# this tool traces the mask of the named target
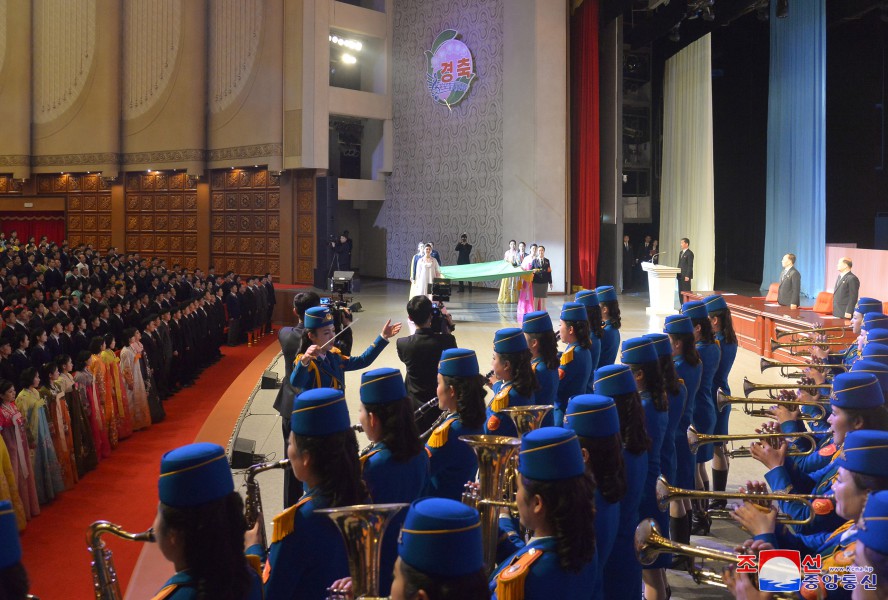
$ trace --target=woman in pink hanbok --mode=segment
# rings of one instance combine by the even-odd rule
[[[79,386],[82,394],[86,401],[84,407],[88,411],[89,423],[97,459],[99,460],[109,457],[111,453],[111,448],[107,430],[104,424],[103,406],[100,401],[97,390],[96,381],[92,373],[87,367],[87,362],[92,358],[88,351],[82,351],[77,358],[74,380]]]
[[[523,318],[526,313],[534,311],[534,300],[533,296],[532,285],[530,281],[519,278],[519,294],[517,308],[517,321],[520,326],[523,322]],[[537,248],[537,244],[531,244],[529,253],[524,258],[520,266],[523,270],[528,271],[532,270],[532,263],[536,256]]]
[[[14,385],[8,381],[0,381],[0,431],[9,453],[25,515],[28,520],[40,514],[39,504],[33,468],[30,458],[30,452],[27,428],[24,418],[15,403],[16,394]]]

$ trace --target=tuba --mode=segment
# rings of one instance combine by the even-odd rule
[[[383,600],[379,593],[379,582],[381,543],[385,531],[394,515],[409,504],[403,503],[370,504],[321,509],[315,509],[316,513],[327,515],[336,525],[343,537],[346,546],[350,573],[352,580],[352,593],[355,600]],[[338,600],[347,597],[328,588],[327,600]]]
[[[543,420],[548,413],[552,411],[554,407],[551,405],[527,405],[523,406],[514,406],[505,408],[499,411],[509,416],[512,420],[520,437],[529,432],[540,428]]]
[[[122,600],[123,598],[113,561],[111,551],[106,548],[101,536],[105,534],[111,534],[126,540],[142,542],[155,542],[153,528],[138,534],[129,533],[117,525],[106,521],[96,521],[89,526],[87,533],[87,546],[92,555],[91,570],[93,578],[94,590],[96,600]]]
[[[262,512],[261,493],[258,481],[255,479],[258,474],[265,471],[275,469],[285,469],[290,467],[289,460],[283,459],[278,461],[254,464],[247,469],[246,480],[245,505],[245,516],[247,523],[247,528],[252,529]],[[268,547],[267,536],[264,523],[259,529],[260,538],[263,550],[267,551]]]

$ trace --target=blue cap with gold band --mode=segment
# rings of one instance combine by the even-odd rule
[[[565,479],[582,475],[586,470],[579,441],[574,431],[558,427],[543,427],[525,434],[521,439],[518,471],[527,478],[540,481],[549,481]]]
[[[873,430],[865,430],[861,429],[848,432],[845,437],[843,450],[841,455],[836,462],[837,466],[860,474],[883,478],[888,477],[888,432]]]
[[[330,388],[318,388],[305,391],[298,395],[294,401],[290,419],[291,431],[297,435],[312,436],[324,436],[344,431],[350,429],[350,421],[345,398],[343,391]]]
[[[562,305],[562,309],[560,317],[562,321],[583,321],[588,320],[588,314],[585,305],[577,302],[566,302]]]
[[[324,306],[318,306],[307,309],[304,316],[304,325],[305,329],[314,329],[334,324],[333,317],[328,307]]]
[[[623,341],[621,347],[621,362],[625,364],[641,364],[651,362],[657,362],[658,356],[655,346],[655,342],[649,338],[641,337],[627,339]]]
[[[690,301],[684,303],[681,308],[681,314],[685,315],[692,320],[697,319],[703,319],[708,318],[708,313],[706,305],[701,301]]]
[[[845,409],[862,409],[879,407],[884,405],[884,398],[878,380],[874,374],[849,372],[837,374],[833,380],[833,389],[829,399],[833,406]]]
[[[581,394],[570,399],[565,413],[565,427],[576,432],[578,436],[593,438],[609,437],[620,431],[619,418],[614,400],[606,396],[595,394]]]
[[[360,391],[360,399],[363,404],[384,404],[403,400],[407,394],[402,374],[399,370],[392,368],[379,368],[362,373]]]
[[[626,365],[622,364],[606,365],[598,369],[594,372],[593,389],[595,394],[613,397],[637,391],[635,380],[630,368]]]
[[[665,318],[664,332],[668,334],[679,335],[692,335],[694,332],[694,326],[690,318],[685,315],[681,314],[679,315],[670,315]]]
[[[552,321],[547,311],[536,311],[525,314],[522,323],[522,331],[525,333],[534,334],[539,333],[552,332],[553,328]]]
[[[873,360],[861,358],[854,363],[851,368],[851,372],[858,373],[870,373],[876,376],[879,382],[880,387],[884,392],[888,387],[888,365],[883,364]]]
[[[888,343],[888,329],[882,328],[874,328],[876,329],[867,330],[866,337],[866,344],[873,343],[880,343],[884,344]]]
[[[666,356],[671,356],[673,352],[673,349],[668,335],[661,333],[650,333],[643,336],[645,338],[653,340],[655,349],[659,357]]]
[[[860,358],[876,361],[888,365],[888,345],[877,342],[866,343]]]
[[[451,577],[468,575],[479,572],[484,567],[480,518],[477,510],[455,500],[440,498],[423,498],[413,502],[408,511],[398,539],[398,555],[404,563],[425,574]]]
[[[581,290],[575,294],[575,301],[582,304],[586,306],[599,306],[599,300],[597,292],[594,290]]]
[[[720,295],[717,294],[704,297],[702,301],[706,307],[707,311],[710,313],[720,311],[724,311],[728,308],[725,299]]]
[[[20,562],[22,555],[20,539],[15,513],[11,501],[0,501],[0,569],[4,569]]]
[[[888,491],[884,490],[870,493],[865,503],[861,518],[858,524],[858,539],[867,549],[871,549],[883,555],[888,555]]]
[[[520,328],[505,328],[496,331],[494,339],[494,351],[500,354],[518,353],[528,349],[527,342],[523,332]]]
[[[452,348],[446,350],[442,353],[438,368],[438,372],[443,376],[456,377],[471,377],[479,375],[479,366],[476,354],[473,350],[462,348]]]
[[[221,446],[212,443],[201,442],[186,445],[167,452],[161,459],[160,472],[158,483],[160,502],[173,507],[188,507],[200,505],[223,497],[234,491],[234,483],[224,450]]]
[[[614,286],[610,285],[604,286],[599,286],[595,289],[598,299],[599,303],[604,302],[613,301],[617,301],[617,295]]]
[[[879,328],[888,328],[888,316],[880,312],[869,312],[863,316],[862,327],[868,331]]]
[[[883,305],[881,301],[870,297],[860,297],[855,308],[855,312],[865,315],[870,312],[882,312]]]

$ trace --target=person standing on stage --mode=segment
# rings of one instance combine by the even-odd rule
[[[622,289],[624,292],[632,288],[633,271],[635,263],[635,252],[630,240],[629,235],[624,235],[623,238],[622,261],[622,273],[623,277],[622,282]]]
[[[471,264],[471,253],[473,246],[467,240],[467,234],[463,233],[460,237],[460,242],[456,245],[455,250],[458,254],[457,265]],[[465,291],[465,281],[459,281],[459,292],[462,293]],[[472,282],[468,282],[470,292],[472,289]]]
[[[791,253],[784,255],[781,262],[783,269],[780,277],[780,281],[778,291],[778,304],[784,306],[788,306],[792,309],[797,309],[800,303],[800,286],[801,276],[799,272],[795,267],[796,256]]]
[[[858,299],[859,289],[860,283],[858,277],[851,271],[853,264],[851,259],[847,257],[839,258],[837,269],[839,273],[833,292],[833,316],[846,319],[851,319]]]
[[[546,311],[546,298],[553,285],[551,270],[551,265],[549,259],[545,258],[545,246],[538,246],[538,256],[532,261],[532,268],[534,272],[533,281],[533,297],[536,305],[535,310],[542,311]]]
[[[691,282],[693,278],[694,254],[689,248],[689,238],[682,238],[680,242],[681,249],[679,255],[678,268],[682,271],[677,275],[679,286],[679,292],[687,292],[691,291]]]

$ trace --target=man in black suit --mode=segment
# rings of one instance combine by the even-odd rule
[[[839,273],[833,292],[833,316],[847,319],[851,318],[858,299],[860,282],[857,276],[851,272],[853,264],[850,258],[844,257],[838,260],[837,269]]]
[[[416,408],[436,396],[437,382],[437,370],[441,355],[445,349],[457,347],[455,337],[450,333],[453,329],[451,317],[446,314],[446,310],[442,308],[443,321],[439,329],[432,329],[433,315],[433,305],[427,296],[422,295],[411,298],[407,305],[408,318],[418,327],[415,334],[397,340],[397,351],[399,359],[406,365],[407,371],[405,381],[408,395]],[[425,431],[440,414],[440,410],[430,410],[416,423],[420,432]]]
[[[632,277],[635,260],[635,256],[634,249],[631,243],[628,235],[624,235],[623,238],[622,261],[622,289],[625,291],[632,288]]]
[[[800,285],[801,277],[799,272],[794,266],[796,259],[796,255],[789,253],[783,256],[782,261],[783,270],[780,277],[780,281],[778,291],[778,304],[784,306],[788,306],[792,309],[798,308],[800,301]]]
[[[468,243],[467,238],[467,234],[463,233],[458,244],[456,245],[455,250],[458,254],[457,265],[471,264],[471,253],[474,245]],[[459,292],[464,292],[465,288],[465,281],[459,281]],[[472,282],[469,282],[469,290],[472,291]]]
[[[694,254],[689,248],[689,238],[682,238],[680,244],[681,248],[677,267],[682,271],[677,275],[679,287],[679,292],[687,291],[691,291],[693,276]]]

